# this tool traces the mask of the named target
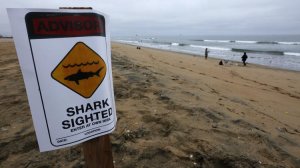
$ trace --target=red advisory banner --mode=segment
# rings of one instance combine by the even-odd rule
[[[69,37],[92,36],[105,36],[105,21],[103,16],[97,14],[91,13],[37,13],[29,13],[26,17],[26,21],[28,32],[30,38],[52,38]]]

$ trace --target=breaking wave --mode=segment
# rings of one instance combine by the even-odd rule
[[[285,45],[300,45],[300,42],[287,42],[271,41],[254,41],[238,40],[209,40],[197,39],[195,40],[191,40],[194,41],[200,41],[207,42],[222,43],[241,43],[256,44],[270,44],[274,45],[278,44]]]
[[[202,49],[209,48],[207,49],[218,50],[229,51],[232,49],[230,48],[226,48],[218,47],[206,46],[194,45],[190,45],[190,47],[199,48],[204,48]]]
[[[138,41],[124,40],[116,40],[117,42],[124,43],[140,43]]]
[[[284,55],[297,56],[299,56],[300,58],[300,53],[286,52],[284,52]]]
[[[268,51],[254,50],[246,49],[232,48],[232,51],[235,52],[241,52],[256,53],[264,53],[274,55],[284,55],[284,52],[280,51]]]

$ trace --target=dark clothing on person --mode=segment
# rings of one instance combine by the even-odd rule
[[[246,66],[246,61],[248,57],[245,51],[244,54],[241,58],[242,58],[242,63],[243,61],[244,66]]]
[[[206,47],[205,52],[205,59],[207,59],[208,55],[208,49]]]
[[[219,65],[223,65],[223,61],[221,60],[220,59]]]

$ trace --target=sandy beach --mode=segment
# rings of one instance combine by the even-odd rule
[[[222,66],[218,65],[219,60],[210,58],[206,61],[203,57],[143,48],[137,51],[136,46],[112,43],[112,58],[114,82],[118,121],[116,130],[111,136],[115,168],[132,168],[136,167],[151,168],[167,168],[206,167],[245,168],[249,167],[300,168],[300,72],[275,69],[249,64],[245,68],[242,63],[230,62]],[[55,151],[39,153],[23,80],[12,40],[0,40],[0,108],[0,167],[24,167],[29,168],[38,167],[42,168],[53,167],[84,167],[84,161],[80,145]]]

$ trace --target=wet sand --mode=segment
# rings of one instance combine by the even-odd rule
[[[272,69],[250,64],[245,67],[240,63],[228,63],[223,66],[218,66],[218,60],[189,55],[143,48],[139,50],[134,46],[112,43],[112,53],[113,71],[118,121],[116,131],[111,135],[115,167],[150,167],[173,167],[296,167],[300,167],[300,72]],[[38,150],[25,90],[13,43],[9,41],[0,41],[0,103],[1,107],[0,116],[0,167],[84,167],[84,162],[80,146],[42,153]]]

